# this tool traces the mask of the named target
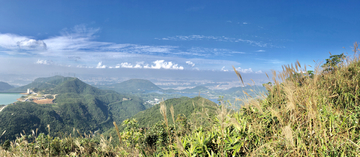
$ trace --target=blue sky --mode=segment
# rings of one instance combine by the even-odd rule
[[[360,11],[360,1],[271,1],[267,0],[259,1],[215,1],[209,0],[185,1],[156,1],[140,0],[118,1],[85,1],[81,0],[73,1],[0,1],[0,72],[9,73],[21,67],[35,68],[40,66],[49,71],[55,67],[66,67],[73,70],[92,69],[111,69],[115,70],[127,69],[160,70],[165,74],[170,70],[176,70],[187,71],[191,74],[197,71],[218,71],[231,72],[234,65],[242,74],[257,74],[253,77],[262,76],[271,69],[280,70],[282,65],[294,63],[297,59],[302,64],[315,65],[314,61],[320,62],[329,57],[329,53],[338,54],[345,52],[351,53],[351,45],[359,39],[360,18],[358,18]]]

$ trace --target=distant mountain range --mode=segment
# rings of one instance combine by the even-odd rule
[[[113,91],[100,90],[87,84],[76,78],[57,76],[53,77],[47,78],[40,78],[29,84],[12,90],[17,91],[22,91],[28,88],[37,89],[39,94],[40,93],[48,94],[47,93],[57,94],[54,104],[41,105],[30,102],[18,102],[14,105],[7,105],[0,113],[0,132],[6,131],[6,133],[0,138],[13,139],[24,130],[27,134],[38,128],[40,132],[47,132],[47,125],[49,124],[51,128],[51,133],[55,135],[67,132],[68,133],[72,132],[73,128],[77,129],[81,132],[97,131],[104,131],[114,126],[111,122],[115,121],[120,124],[124,119],[128,118],[145,109],[142,99],[135,96],[120,94]]]
[[[133,93],[131,94],[138,93],[145,93],[153,91],[158,91],[168,93],[180,92],[187,93],[194,93],[201,92],[214,91],[204,86],[198,86],[191,88],[187,88],[182,90],[168,89],[165,90],[155,85],[155,84],[148,80],[142,79],[131,79],[123,82],[110,85],[102,86],[98,86],[99,88],[104,89],[110,89],[116,91],[120,93]],[[254,91],[266,91],[264,87],[260,86],[246,86],[244,87],[235,87],[225,90],[214,90],[216,91],[214,92],[223,93],[228,93],[226,94],[233,93],[237,93],[241,92],[241,94],[243,90],[248,91],[250,91],[250,89]]]
[[[6,91],[12,88],[14,88],[14,86],[12,86],[9,84],[5,82],[0,82],[0,91]]]

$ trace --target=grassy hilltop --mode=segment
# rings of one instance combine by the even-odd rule
[[[113,156],[250,156],[359,156],[360,148],[360,89],[360,58],[358,54],[357,43],[354,47],[354,57],[346,57],[342,55],[332,55],[322,66],[315,67],[315,71],[307,71],[306,67],[297,62],[295,64],[283,66],[283,71],[279,72],[273,71],[272,83],[264,84],[269,92],[263,99],[252,99],[244,100],[246,105],[236,112],[231,112],[225,108],[226,103],[216,110],[216,115],[203,114],[203,109],[193,114],[200,115],[197,119],[207,119],[211,125],[203,125],[195,123],[196,119],[177,115],[170,110],[170,117],[168,113],[168,104],[162,103],[158,109],[163,118],[162,122],[157,123],[149,128],[143,128],[139,127],[140,122],[135,119],[127,119],[122,125],[126,128],[120,132],[117,125],[115,125],[116,134],[109,138],[102,136],[93,138],[87,135],[81,138],[65,137],[60,139],[42,135],[29,144],[26,135],[12,143],[5,143],[0,151],[0,156],[21,155],[28,156],[33,155],[44,156],[49,154],[56,155]],[[116,138],[120,141],[111,145],[112,138]],[[173,116],[177,117],[175,123],[169,123]],[[241,78],[241,74],[235,71],[237,75]]]

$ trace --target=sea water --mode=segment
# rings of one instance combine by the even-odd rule
[[[6,105],[16,102],[18,98],[19,98],[24,95],[21,94],[19,93],[0,93],[0,105]]]

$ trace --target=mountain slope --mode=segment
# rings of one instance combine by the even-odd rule
[[[54,77],[42,78],[38,78],[36,79],[31,83],[27,85],[15,88],[10,89],[7,91],[13,91],[20,92],[18,91],[25,92],[29,89],[34,89],[36,88],[40,90],[48,90],[53,88],[59,85],[65,81],[70,80],[75,78],[59,76],[52,76]]]
[[[9,89],[14,88],[14,87],[5,82],[0,82],[0,91],[5,91]]]
[[[155,84],[148,80],[140,79],[131,79],[117,84],[113,84],[113,90],[114,90],[120,93],[138,93],[157,90],[162,90],[162,89],[155,85]]]
[[[208,114],[213,115],[214,115],[216,110],[218,106],[217,104],[207,99],[200,97],[191,98],[187,97],[183,97],[179,98],[175,98],[166,100],[165,103],[167,111],[166,111],[169,123],[173,123],[172,116],[170,110],[172,104],[174,108],[174,118],[176,119],[178,115],[183,115],[188,118],[193,114],[199,111],[202,111],[203,108],[206,108],[208,110]],[[164,120],[163,117],[160,112],[160,104],[158,104],[146,110],[142,111],[141,111],[130,118],[135,118],[138,122],[139,126],[142,127],[151,126],[160,121]]]
[[[61,132],[65,133],[66,132],[71,133],[74,127],[81,132],[96,131],[96,130],[105,131],[113,126],[111,122],[115,121],[120,124],[125,119],[130,117],[140,111],[145,110],[142,99],[138,97],[120,94],[113,91],[106,91],[98,89],[87,84],[76,78],[58,77],[56,79],[52,78],[37,80],[30,84],[19,88],[22,89],[32,87],[38,88],[41,92],[46,93],[57,94],[54,104],[41,105],[30,102],[19,102],[15,105],[8,105],[0,114],[1,121],[0,122],[0,132],[7,130],[5,135],[2,138],[12,139],[23,130],[28,131],[38,129],[43,132],[46,132],[47,123],[51,125],[51,133],[55,135]]]

